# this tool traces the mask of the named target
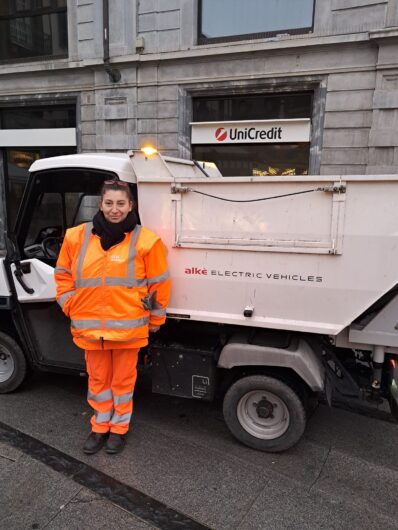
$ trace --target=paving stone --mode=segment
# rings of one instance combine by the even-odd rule
[[[365,510],[377,505],[377,511],[398,521],[398,507],[396,501],[396,486],[398,482],[398,471],[383,466],[371,464],[367,461],[348,455],[336,450],[331,450],[318,481],[314,487],[313,492],[319,491],[331,498],[336,497],[342,502],[348,502],[360,509]]]
[[[5,443],[1,442],[0,443],[0,461],[5,460],[10,462],[14,462],[18,461],[22,456],[23,458],[23,453],[17,449]]]
[[[321,405],[316,411],[308,423],[305,437],[317,445],[322,444],[348,455],[354,456],[362,460],[391,469],[398,470],[398,455],[396,449],[398,441],[398,425],[337,409]]]
[[[148,530],[154,527],[137,518],[84,488],[77,496],[72,499],[46,527],[46,530]]]
[[[2,492],[1,497],[1,510],[0,527],[9,530],[18,530],[44,527],[47,523],[53,519],[62,508],[66,504],[79,492],[82,487],[69,479],[57,473],[46,466],[28,457],[25,456],[5,469],[0,468],[0,479]]]
[[[351,530],[360,530],[379,527],[385,530],[397,530],[396,522],[393,518],[384,516],[370,509],[357,508],[339,499],[323,496],[316,492],[307,492],[296,488],[287,480],[274,480],[269,482],[258,497],[248,513],[239,526],[239,530],[269,529],[276,530],[339,530],[347,528]]]

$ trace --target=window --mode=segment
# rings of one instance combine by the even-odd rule
[[[27,228],[27,235],[24,244],[24,256],[28,258],[36,258],[53,260],[58,257],[59,252],[66,229],[72,226],[91,221],[98,209],[100,199],[100,195],[88,195],[78,192],[67,192],[63,194],[60,192],[46,192],[38,195],[36,199],[36,203],[32,206],[32,215],[30,220],[30,224]]]
[[[248,38],[261,38],[282,33],[305,33],[311,31],[313,24],[314,0],[199,0],[199,44],[237,40]]]
[[[251,142],[230,143],[221,141],[213,132],[209,138],[201,143],[193,140],[192,145],[192,158],[201,161],[214,162],[223,176],[283,176],[308,174],[310,155],[310,141],[286,141],[267,143],[261,141]],[[192,100],[193,127],[198,123],[214,123],[215,131],[219,126],[224,131],[233,125],[226,125],[235,122],[233,128],[241,122],[243,127],[250,122],[260,124],[261,120],[286,120],[308,119],[312,116],[313,92],[296,93],[292,92],[285,93],[197,97]]]
[[[15,230],[18,246],[24,258],[31,258],[35,257],[49,262],[54,261],[59,250],[61,242],[67,228],[90,220],[98,210],[100,196],[99,192],[104,180],[115,178],[114,172],[83,168],[58,168],[44,170],[32,174],[30,184],[20,206],[21,212]]]
[[[3,149],[3,156],[6,179],[8,190],[8,205],[9,227],[13,228],[17,216],[18,210],[29,175],[29,168],[34,161],[43,158],[68,154],[72,154],[76,152],[76,148],[66,147],[40,147],[36,148],[7,148]]]
[[[59,57],[66,57],[68,52],[67,15],[67,0],[1,0],[0,5],[0,61],[7,61]]]
[[[216,96],[198,97],[193,99],[193,121],[197,122],[206,121],[230,121],[245,120],[278,119],[306,118],[311,116],[312,104],[312,93],[308,92],[302,93],[295,93],[290,93],[265,94],[259,95],[258,94],[237,96]]]
[[[73,195],[71,192],[70,194],[66,194],[67,218],[67,225],[68,227],[91,221],[98,210],[100,201],[100,194],[94,195],[87,195],[79,194],[79,200],[75,207],[71,207],[71,198]],[[76,197],[76,192],[74,195]]]
[[[214,162],[224,177],[249,176],[261,177],[266,176],[281,176],[304,175],[308,174],[309,160],[309,143],[288,143],[290,144],[267,145],[261,144],[221,145],[196,145],[192,146],[192,155],[194,160],[202,160],[210,162]]]
[[[51,128],[61,128],[76,127],[76,110],[75,105],[47,105],[31,107],[27,106],[8,108],[4,108],[0,110],[1,129],[28,129]]]
[[[8,191],[8,205],[9,225],[11,229],[14,225],[18,209],[28,177],[28,169],[33,162],[41,158],[75,153],[77,148],[61,144],[57,146],[49,146],[41,144],[37,137],[37,129],[48,129],[53,131],[76,127],[76,108],[74,104],[46,105],[37,106],[25,106],[4,108],[0,109],[0,133],[5,133],[9,130],[19,130],[19,143],[11,145],[1,142],[0,134],[0,157],[3,161]],[[30,140],[29,147],[25,146],[24,139],[27,134],[29,140],[33,138],[39,143],[33,147]]]
[[[44,193],[38,197],[36,204],[34,206],[32,220],[25,244],[27,245],[40,244],[44,238],[51,236],[61,236],[63,220],[62,215],[62,198],[61,194],[55,193]]]

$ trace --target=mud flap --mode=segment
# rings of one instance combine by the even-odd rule
[[[360,397],[360,387],[337,357],[332,349],[324,345],[321,348],[321,359],[325,368],[325,372],[324,391],[328,404],[331,405],[336,392],[342,396],[352,398],[356,398]]]

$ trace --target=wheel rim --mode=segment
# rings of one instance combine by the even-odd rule
[[[248,433],[257,438],[262,439],[274,439],[283,435],[288,429],[290,422],[290,416],[286,403],[276,395],[267,391],[256,390],[248,393],[243,396],[238,403],[237,410],[237,417],[241,425]]]
[[[6,351],[0,348],[0,384],[10,379],[14,371],[15,367],[14,361],[12,356]]]

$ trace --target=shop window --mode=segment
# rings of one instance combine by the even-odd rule
[[[305,175],[309,173],[310,151],[310,119],[312,115],[312,92],[288,93],[256,94],[245,96],[212,96],[193,98],[192,107],[193,111],[192,132],[192,159],[215,163],[223,176],[252,176],[256,177]],[[298,126],[301,130],[292,135],[289,131]]]
[[[313,26],[314,0],[244,0],[199,0],[199,33],[198,40],[199,44],[237,40],[242,40],[246,38],[261,38],[285,33],[296,34],[310,32]]]
[[[0,5],[0,61],[8,61],[64,57],[68,55],[67,10],[67,0],[1,0]]]
[[[220,172],[224,177],[249,176],[261,177],[264,176],[285,176],[304,175],[308,174],[309,156],[309,143],[295,144],[287,143],[285,144],[257,144],[225,145],[196,145],[192,146],[192,154],[194,160],[206,161],[215,163]]]

